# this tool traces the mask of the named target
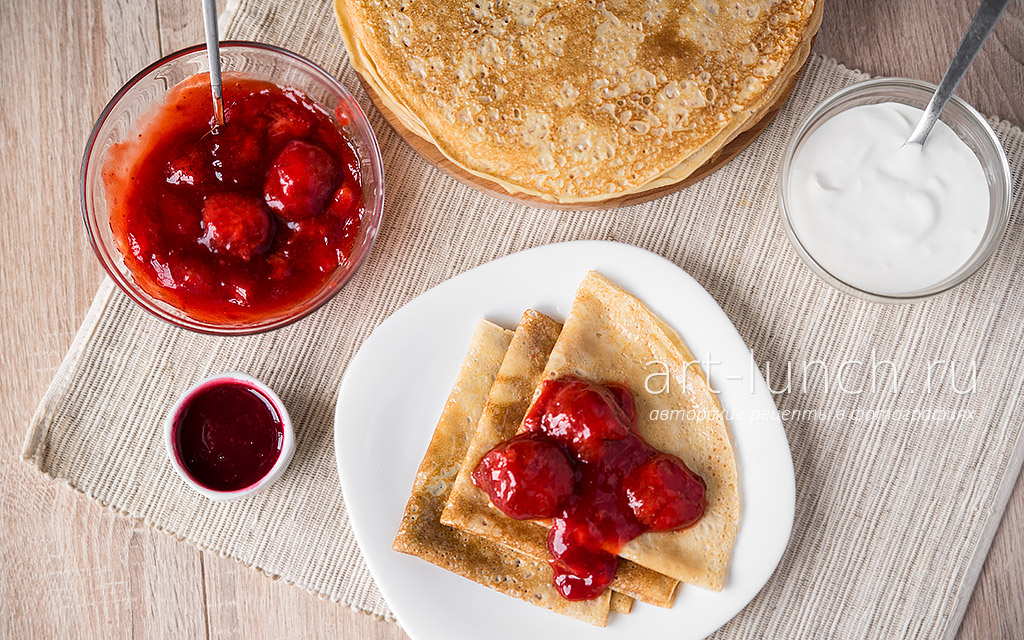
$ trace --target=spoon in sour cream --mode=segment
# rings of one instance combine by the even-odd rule
[[[1012,0],[983,0],[949,66],[917,125],[905,143],[923,145],[937,122],[941,113],[992,31],[995,25]]]

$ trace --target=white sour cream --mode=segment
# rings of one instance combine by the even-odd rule
[[[979,159],[946,123],[938,122],[924,145],[904,145],[923,111],[897,102],[853,107],[827,120],[805,140],[793,160],[789,181],[790,222],[804,247],[818,263],[837,278],[859,288],[881,294],[909,294],[939,283],[963,266],[981,243],[989,219],[989,189]]]

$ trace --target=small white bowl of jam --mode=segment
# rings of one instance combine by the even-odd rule
[[[174,469],[186,484],[199,493],[215,501],[235,500],[251,495],[269,486],[281,476],[289,463],[295,450],[295,439],[290,417],[279,397],[266,385],[249,375],[239,372],[232,372],[213,376],[201,381],[185,392],[168,414],[164,427],[166,448]]]
[[[828,98],[807,117],[788,146],[781,166],[779,188],[780,210],[786,232],[798,255],[814,273],[841,291],[875,302],[910,302],[936,295],[962,283],[979,269],[996,250],[1008,223],[1012,200],[1009,168],[1006,156],[991,127],[975,109],[954,95],[924,146],[904,144],[936,87],[916,80],[880,78],[853,85]]]

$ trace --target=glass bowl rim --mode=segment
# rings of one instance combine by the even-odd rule
[[[926,103],[938,86],[920,80],[897,77],[869,78],[844,88],[823,99],[801,122],[786,146],[781,162],[777,187],[777,197],[786,236],[800,258],[814,274],[839,291],[870,302],[897,304],[921,301],[949,291],[975,275],[997,250],[1007,230],[1013,202],[1012,181],[1007,156],[998,138],[987,119],[971,105],[957,95],[952,96],[948,109],[954,104],[966,114],[968,121],[996,151],[995,157],[989,159],[999,176],[1003,207],[993,211],[994,203],[990,203],[989,220],[998,227],[978,248],[982,249],[962,266],[959,274],[922,290],[905,294],[885,294],[871,291],[851,284],[834,275],[818,262],[803,244],[793,226],[789,210],[788,182],[797,146],[806,136],[809,129],[821,119],[824,113],[838,103],[877,89],[892,88],[921,92]],[[987,162],[975,153],[981,163]]]
[[[207,50],[205,44],[193,45],[168,54],[151,63],[131,77],[110,99],[99,114],[86,143],[79,175],[79,197],[82,217],[89,242],[98,260],[109,277],[130,300],[151,315],[176,327],[206,335],[227,336],[241,336],[254,335],[279,329],[305,318],[320,309],[338,294],[359,270],[371,252],[379,231],[384,208],[385,188],[382,154],[374,130],[364,110],[349,90],[336,78],[319,65],[299,54],[271,44],[241,40],[224,40],[219,43],[222,49],[254,49],[281,56],[297,63],[321,78],[349,102],[357,128],[366,130],[369,162],[377,180],[374,190],[379,194],[372,209],[367,209],[369,242],[363,254],[346,275],[320,300],[296,313],[288,313],[268,321],[244,326],[216,325],[191,319],[174,317],[153,305],[146,295],[139,295],[121,280],[127,277],[103,255],[103,242],[96,237],[89,219],[89,208],[86,183],[89,163],[100,131],[113,110],[130,91],[150,73],[180,58]]]

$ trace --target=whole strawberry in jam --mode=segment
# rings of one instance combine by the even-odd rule
[[[283,251],[294,257],[293,261],[320,273],[329,274],[345,263],[355,241],[359,226],[359,218],[354,216],[335,216],[328,214],[287,224],[292,233]]]
[[[200,187],[214,181],[213,166],[213,160],[208,149],[205,145],[188,148],[169,160],[165,165],[164,178],[167,184],[185,187]]]
[[[194,268],[190,265],[161,256],[153,255],[150,260],[157,269],[161,285],[174,290],[187,292],[194,295],[207,295],[214,290],[215,286],[212,275],[204,270]]]
[[[635,415],[631,392],[626,399],[620,391],[579,378],[569,377],[557,380],[547,380],[542,383],[540,393],[529,413],[524,420],[524,430],[539,431],[560,442],[584,460],[592,459],[601,445],[602,441],[623,439],[629,434]],[[622,404],[627,404],[628,410],[623,409]]]
[[[473,482],[487,493],[493,503],[505,514],[515,519],[549,518],[555,515],[561,503],[574,491],[574,470],[566,455],[559,446],[549,440],[528,433],[517,436],[493,449],[483,457],[472,474]]]
[[[288,221],[297,221],[319,215],[341,178],[339,165],[323,148],[315,144],[295,139],[283,148],[271,165],[264,186],[264,196],[267,206],[282,219]]]
[[[687,527],[697,522],[703,515],[707,506],[705,481],[694,473],[677,457],[659,453],[642,465],[637,467],[624,479],[623,484],[629,505],[639,522],[652,531],[668,531]]]
[[[326,206],[325,213],[336,218],[349,219],[360,215],[360,194],[356,186],[350,182],[346,182],[338,189],[335,192]]]
[[[217,127],[206,139],[210,147],[210,154],[213,159],[214,177],[228,188],[246,188],[260,184],[265,153],[263,136],[256,132],[237,126],[233,126]]]
[[[309,116],[296,105],[289,102],[281,101],[271,105],[265,114],[269,121],[267,128],[267,143],[272,148],[278,148],[290,141],[307,137],[313,129],[313,124]]]
[[[637,415],[634,395],[630,389],[624,385],[612,383],[602,385],[613,398],[616,404],[621,410],[624,417],[624,423],[631,428],[636,424],[636,419]]]
[[[206,245],[212,252],[248,261],[253,257],[265,253],[269,247],[273,236],[274,221],[258,198],[235,193],[221,193],[208,196],[204,203],[202,213],[202,224],[204,232],[200,242]]]

